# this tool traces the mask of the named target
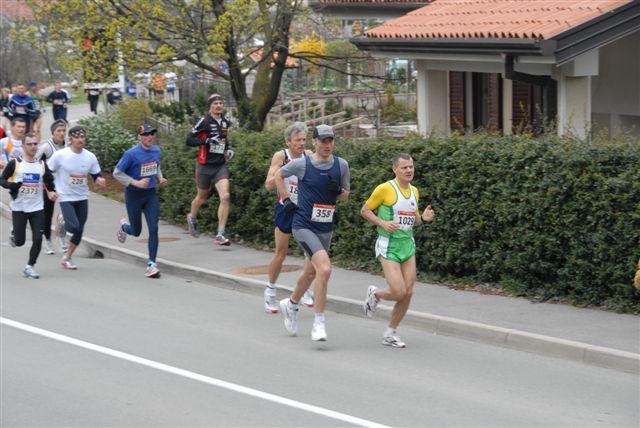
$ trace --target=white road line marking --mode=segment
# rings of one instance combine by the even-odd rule
[[[221,380],[140,357],[63,335],[2,317],[0,317],[0,324],[8,326],[34,334],[96,352],[142,365],[204,383],[251,396],[320,415],[359,426],[365,427],[388,428],[387,426],[363,419],[327,409],[283,397]]]

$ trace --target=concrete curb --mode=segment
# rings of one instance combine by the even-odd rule
[[[640,354],[568,340],[448,317],[409,310],[403,322],[431,333],[455,337],[521,351],[529,352],[640,375]],[[219,283],[224,287],[261,296],[265,286],[264,282],[239,276],[183,264],[164,259],[157,259],[164,272],[179,276]],[[99,253],[107,257],[131,263],[132,261],[141,266],[146,265],[147,255],[85,237],[82,242],[88,247],[91,254]],[[334,312],[363,317],[362,301],[331,295],[327,296],[327,309]],[[392,307],[380,305],[376,314],[377,318],[389,319]],[[287,297],[285,292],[292,292],[292,287],[278,284],[280,297]]]
[[[534,353],[640,375],[640,354],[532,333],[416,311],[409,310],[403,321],[404,325],[411,325],[431,333],[459,338],[521,351]],[[162,272],[195,280],[214,282],[226,288],[258,295],[262,295],[265,286],[263,281],[215,271],[159,258]],[[146,266],[147,255],[119,246],[108,244],[85,236],[80,246],[92,257],[105,257],[136,264],[142,267]],[[363,317],[362,301],[331,295],[327,295],[327,309],[334,312]],[[376,314],[376,318],[389,319],[392,307],[380,305]],[[292,287],[278,284],[280,298],[286,297],[286,292],[292,292]],[[0,209],[5,217],[11,218],[11,212],[8,206],[0,201]]]

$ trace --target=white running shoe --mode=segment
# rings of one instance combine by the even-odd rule
[[[292,305],[289,298],[284,298],[286,299],[281,300],[279,304],[281,310],[284,317],[284,324],[286,329],[290,334],[295,335],[297,334],[297,319],[298,305]]]
[[[73,263],[72,259],[65,256],[65,257],[62,258],[61,262],[61,266],[65,269],[72,270],[76,270],[77,268],[77,266]]]
[[[376,300],[375,293],[378,289],[372,285],[368,287],[365,301],[363,305],[363,308],[366,316],[372,317],[374,313],[377,309],[378,301]]]
[[[312,341],[326,341],[327,339],[325,324],[323,323],[314,322],[311,333],[311,337]]]
[[[60,247],[61,252],[66,252],[68,248],[65,237],[59,237],[57,238],[59,249]]]
[[[59,213],[56,219],[56,225],[55,229],[57,237],[63,238],[66,236],[66,232],[64,218],[62,213]]]
[[[220,234],[219,234],[215,237],[214,242],[214,244],[217,245],[226,246],[230,246],[231,244],[229,240],[224,235]]]
[[[157,266],[157,263],[153,263],[149,264],[145,272],[145,276],[151,278],[159,278],[160,276],[160,272]]]
[[[43,242],[45,254],[51,255],[55,254],[53,247],[53,244],[51,240],[45,238]]]
[[[41,276],[37,273],[35,271],[31,265],[26,265],[25,269],[23,271],[23,276],[26,278],[35,279],[39,279],[40,277]]]
[[[390,336],[383,336],[382,341],[382,345],[398,348],[406,348],[406,343],[402,341],[398,335],[394,334]]]
[[[265,287],[264,296],[264,306],[265,312],[269,313],[274,314],[279,312],[279,308],[278,303],[276,300],[276,296],[275,295],[271,295],[268,293],[270,289],[266,288]]]
[[[313,307],[314,303],[313,295],[312,294],[310,290],[308,289],[303,295],[300,301],[300,303],[301,303],[308,307]]]
[[[125,243],[127,236],[126,232],[123,229],[123,225],[127,224],[127,220],[125,218],[121,218],[119,222],[119,228],[118,228],[116,236],[119,243]]]

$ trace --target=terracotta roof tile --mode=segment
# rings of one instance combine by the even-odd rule
[[[23,18],[31,20],[34,16],[33,11],[30,6],[28,6],[24,0],[0,0],[0,15],[3,15],[13,19],[19,18]]]
[[[431,4],[411,12],[404,16],[387,22],[365,33],[367,37],[376,38],[522,38],[547,39],[633,1],[634,0],[433,0]]]
[[[318,0],[318,3],[325,4],[329,4],[352,3],[390,3],[388,4],[395,3],[425,3],[426,0]]]
[[[285,61],[285,68],[295,68],[299,67],[299,60],[288,55]],[[253,50],[249,53],[250,57],[256,62],[261,61],[263,53],[263,48],[258,48]],[[273,59],[271,63],[272,68],[275,64],[274,60],[278,54],[274,51],[272,55]]]

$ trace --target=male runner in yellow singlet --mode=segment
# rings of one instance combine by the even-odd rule
[[[383,335],[382,345],[405,349],[406,345],[399,337],[396,330],[408,310],[416,277],[415,242],[413,236],[413,227],[434,220],[435,213],[429,204],[420,215],[418,202],[419,198],[418,188],[410,184],[414,177],[414,166],[412,157],[404,152],[393,157],[392,168],[395,178],[376,187],[361,209],[361,215],[367,220],[377,226],[378,236],[375,249],[382,266],[385,278],[389,286],[384,289],[378,289],[374,286],[369,286],[364,304],[365,315],[370,316],[376,311],[379,299],[396,301],[388,327]]]

